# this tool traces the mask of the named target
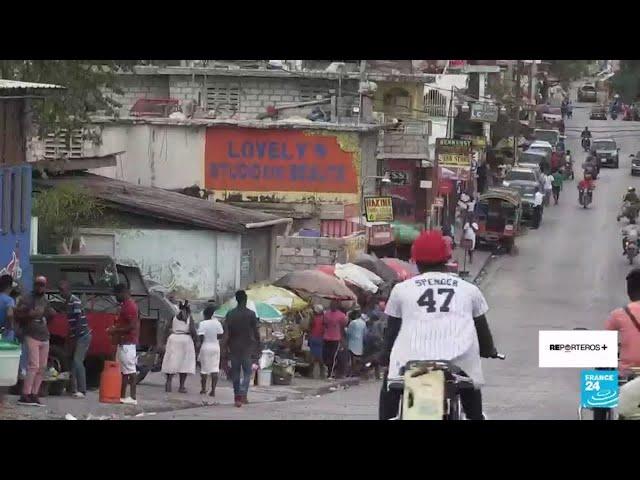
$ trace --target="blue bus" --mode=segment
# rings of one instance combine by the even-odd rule
[[[23,165],[0,166],[0,275],[11,274],[23,290],[30,291],[33,279],[33,274],[30,259],[32,191],[32,170],[30,165]]]

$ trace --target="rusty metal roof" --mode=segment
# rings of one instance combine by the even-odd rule
[[[44,187],[73,184],[83,189],[90,195],[106,203],[108,207],[135,215],[141,215],[171,222],[224,232],[244,233],[254,224],[265,222],[278,222],[285,219],[258,211],[193,197],[155,187],[143,186],[92,174],[83,173],[57,176],[35,180],[36,185]]]
[[[30,89],[34,90],[43,89],[65,89],[66,87],[61,86],[52,84],[38,83],[19,81],[14,80],[0,79],[0,90],[26,90]]]

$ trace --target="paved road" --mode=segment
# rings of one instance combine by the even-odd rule
[[[312,398],[280,402],[272,402],[257,404],[250,404],[239,409],[229,405],[188,409],[162,413],[155,416],[139,418],[143,420],[263,420],[376,420],[380,382],[370,381],[357,386],[345,389],[342,388],[330,394]]]
[[[631,121],[588,121],[589,104],[578,104],[587,108],[575,108],[573,118],[567,125],[568,143],[576,164],[580,166],[584,158],[579,143],[579,131],[587,124],[595,137],[614,137],[620,148],[620,169],[602,169],[591,208],[584,210],[577,205],[576,181],[566,182],[560,198],[560,205],[546,208],[541,228],[518,240],[519,256],[503,257],[491,265],[482,287],[492,308],[489,317],[499,349],[509,355],[506,361],[486,361],[485,368],[488,383],[485,389],[485,405],[490,417],[498,419],[575,419],[579,393],[579,371],[570,369],[538,369],[538,331],[542,329],[601,328],[609,311],[626,301],[624,277],[631,267],[621,253],[619,230],[621,226],[615,220],[622,196],[629,185],[640,187],[640,179],[631,177],[629,155],[640,150],[640,125]]]

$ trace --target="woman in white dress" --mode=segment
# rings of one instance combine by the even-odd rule
[[[218,379],[220,364],[220,346],[219,341],[222,337],[224,332],[221,322],[213,316],[216,309],[214,305],[210,305],[205,308],[203,314],[204,320],[198,324],[198,335],[200,339],[200,349],[198,357],[201,367],[201,389],[200,394],[206,394],[207,380],[209,374],[211,377],[211,389],[209,395],[215,398],[215,391]]]
[[[170,334],[167,340],[161,371],[166,375],[166,383],[165,388],[166,392],[171,392],[173,375],[179,374],[179,393],[187,393],[185,382],[188,374],[195,374],[196,366],[195,344],[196,332],[195,325],[192,318],[189,304],[186,300],[184,303],[180,303],[178,312],[170,324]]]

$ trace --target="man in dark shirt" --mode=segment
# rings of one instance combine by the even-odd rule
[[[58,287],[61,297],[66,301],[66,311],[69,328],[69,334],[67,340],[67,346],[72,356],[72,372],[71,383],[74,397],[79,398],[84,398],[86,394],[86,373],[84,362],[92,337],[84,311],[80,299],[71,293],[70,283],[66,280],[60,280]]]
[[[27,351],[28,365],[21,396],[18,403],[26,405],[43,406],[39,400],[38,395],[47,364],[49,349],[49,332],[47,322],[55,313],[49,303],[45,294],[47,279],[43,276],[37,276],[34,282],[34,288],[32,293],[21,298],[16,311],[16,317],[23,327],[24,341]]]
[[[237,292],[235,296],[238,306],[227,313],[225,321],[225,350],[228,350],[231,366],[231,374],[234,391],[234,403],[237,408],[248,402],[247,396],[252,373],[252,357],[256,356],[260,343],[260,338],[258,328],[258,320],[255,313],[247,307],[247,294],[242,290]],[[241,372],[243,377],[241,383]]]
[[[137,368],[137,346],[139,339],[139,317],[137,304],[131,299],[129,290],[127,286],[123,284],[119,284],[114,287],[114,293],[117,300],[120,304],[120,310],[118,318],[114,326],[107,330],[117,344],[117,359],[120,365],[122,376],[121,398],[120,400],[122,404],[137,405],[136,392]],[[126,397],[126,388],[128,384],[130,388],[130,396]]]

